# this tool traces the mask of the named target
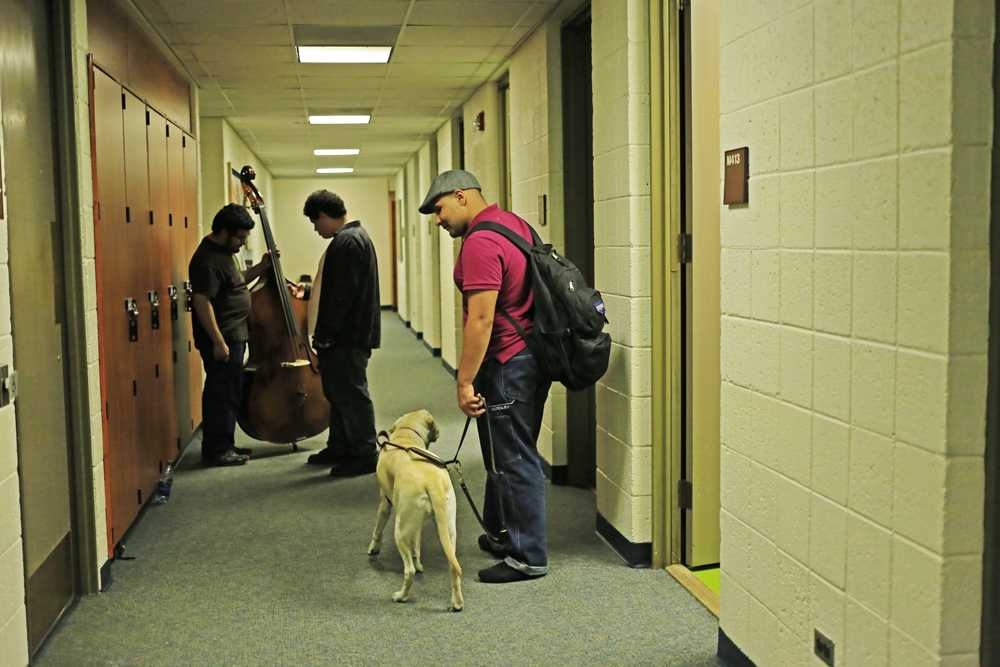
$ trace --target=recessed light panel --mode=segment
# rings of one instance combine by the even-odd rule
[[[309,115],[309,124],[368,124],[371,118],[371,114],[365,114],[349,115],[344,114],[340,115]]]
[[[316,171],[317,174],[345,174],[354,172],[354,168],[344,167],[334,167],[330,168],[318,168]]]
[[[388,62],[393,48],[389,46],[297,46],[299,63],[326,63],[383,64]]]
[[[313,154],[316,156],[354,156],[359,155],[360,150],[356,148],[348,148],[344,149],[314,149]]]

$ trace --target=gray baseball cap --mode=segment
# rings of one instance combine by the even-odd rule
[[[440,174],[433,179],[426,196],[418,211],[423,214],[431,214],[435,212],[434,206],[438,198],[457,190],[474,189],[481,190],[481,185],[473,174],[464,170],[448,170]]]

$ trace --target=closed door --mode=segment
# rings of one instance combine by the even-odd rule
[[[192,433],[193,428],[190,399],[191,390],[190,386],[191,370],[188,361],[188,342],[191,337],[191,322],[186,310],[187,299],[184,286],[187,280],[188,250],[189,245],[186,212],[184,159],[184,135],[175,125],[168,124],[167,150],[168,184],[168,226],[171,242],[171,275],[170,284],[173,288],[172,297],[168,295],[171,333],[173,344],[172,360],[174,368],[174,390],[178,446],[186,444]]]
[[[36,0],[0,0],[0,77],[8,208],[6,215],[9,238],[9,264],[12,304],[14,363],[20,380],[16,414],[29,647],[33,654],[75,595],[70,499],[71,487],[64,335],[64,295],[62,237],[67,222],[57,218],[59,185],[55,169],[56,149],[54,136],[49,3]]]

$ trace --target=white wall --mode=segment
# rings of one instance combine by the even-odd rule
[[[369,178],[350,177],[337,179],[311,178],[276,178],[273,183],[274,203],[269,212],[269,219],[280,250],[283,269],[288,279],[297,280],[302,273],[315,277],[319,259],[328,244],[315,233],[312,225],[302,212],[306,198],[314,191],[326,189],[340,196],[345,202],[349,221],[359,219],[372,240],[377,254],[379,269],[380,295],[382,305],[391,305],[391,268],[392,256],[389,205],[388,201],[389,181],[384,177]]]
[[[407,223],[407,253],[408,273],[407,277],[408,299],[408,320],[413,331],[422,335],[424,329],[423,318],[423,299],[421,293],[422,284],[421,273],[424,269],[421,263],[421,250],[423,237],[420,233],[422,216],[417,212],[423,193],[418,193],[417,158],[415,154],[404,167],[406,196],[404,201]]]
[[[409,243],[407,238],[408,230],[408,217],[406,211],[406,188],[405,169],[401,169],[395,176],[395,194],[397,205],[396,209],[397,227],[396,231],[397,259],[397,309],[400,316],[404,321],[409,321],[409,300],[408,295],[409,283],[408,279],[409,265],[407,254]]]
[[[457,370],[462,340],[462,300],[454,284],[453,271],[460,247],[460,240],[454,239],[446,232],[436,229],[435,233],[438,239],[442,358],[447,365]],[[456,118],[452,118],[439,129],[436,136],[438,174],[459,167],[457,133],[460,129]]]
[[[750,147],[750,204],[722,210],[722,481],[722,628],[756,664],[812,664],[812,634],[815,627],[835,641],[838,664],[971,665],[978,664],[982,564],[987,312],[993,2],[982,0],[922,2],[795,2],[768,0],[723,11],[721,29],[721,148]]]
[[[639,0],[596,0],[592,6],[593,46],[595,287],[603,293],[610,322],[608,329],[615,344],[609,370],[597,387],[597,489],[599,513],[632,543],[651,542],[652,514],[651,451],[652,411],[650,372],[651,341],[649,83],[649,49],[648,4]]]
[[[210,233],[213,218],[221,207],[229,203],[243,203],[242,193],[237,179],[231,175],[230,169],[240,170],[245,165],[253,166],[256,176],[254,182],[269,210],[273,205],[273,179],[268,169],[225,119],[217,117],[199,118],[200,131],[199,142],[201,177],[201,201],[202,211],[201,228],[204,234]],[[247,243],[247,252],[252,259],[258,260],[266,250],[266,243],[259,223],[252,232]],[[231,196],[234,189],[236,196]]]
[[[437,236],[439,232],[433,222],[433,216],[424,215],[417,212],[418,227],[417,233],[420,238],[421,288],[424,339],[431,348],[441,350],[440,278],[439,264],[440,254]],[[418,207],[429,188],[432,176],[436,174],[437,150],[433,140],[425,144],[418,152],[418,178],[416,207]]]

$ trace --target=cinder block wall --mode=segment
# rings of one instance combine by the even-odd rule
[[[404,170],[405,176],[405,196],[404,203],[406,219],[406,245],[405,249],[407,269],[408,317],[413,332],[423,333],[423,307],[420,272],[422,268],[420,262],[421,255],[420,246],[421,239],[419,233],[421,216],[417,210],[421,201],[422,193],[418,193],[417,162],[417,155],[414,155],[407,163]]]
[[[395,175],[396,219],[397,266],[396,270],[397,292],[397,312],[404,321],[409,321],[409,301],[408,297],[409,275],[410,268],[408,259],[405,252],[409,245],[405,238],[407,232],[406,225],[408,224],[406,204],[407,199],[405,171],[405,167]]]
[[[441,344],[442,358],[452,369],[457,369],[461,345],[462,327],[462,306],[461,299],[454,285],[453,270],[461,243],[446,233],[435,227],[434,231],[439,247],[439,259],[441,330]],[[454,140],[458,128],[456,119],[451,118],[436,132],[437,158],[437,174],[458,167],[454,159],[457,149]]]
[[[651,349],[649,67],[648,3],[641,0],[594,0],[592,7],[592,39],[593,47],[595,284],[604,296],[610,321],[609,331],[614,341],[610,370],[597,387],[597,501],[599,513],[632,543],[651,543]]]
[[[814,627],[835,641],[838,664],[977,665],[980,617],[986,381],[989,196],[993,3],[987,0],[762,2],[728,4],[721,23],[721,148],[750,147],[750,205],[722,209],[722,628],[756,664],[811,664]]]
[[[417,213],[417,234],[420,238],[421,291],[424,333],[424,339],[431,348],[441,349],[440,286],[438,282],[439,270],[439,243],[437,237],[439,233],[430,216]],[[414,210],[419,206],[430,185],[432,174],[436,166],[437,152],[435,141],[433,139],[423,145],[418,152],[418,194]]]

